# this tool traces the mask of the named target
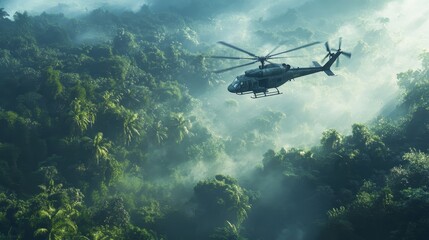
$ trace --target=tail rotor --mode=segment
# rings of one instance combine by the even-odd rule
[[[325,44],[326,49],[328,53],[325,56],[322,60],[323,63],[327,58],[331,59],[334,56],[339,53],[338,57],[336,60],[336,66],[337,68],[340,64],[340,62],[339,55],[343,55],[347,57],[347,58],[351,58],[351,54],[350,52],[346,52],[342,51],[341,47],[342,45],[342,37],[340,37],[339,40],[338,49],[332,49],[329,47],[329,43],[327,41]],[[334,51],[336,52],[331,52]]]
[[[327,42],[325,42],[325,47],[327,52],[328,52],[326,56],[322,59],[322,64],[328,57],[331,58],[332,56],[333,55],[329,46],[329,43]]]

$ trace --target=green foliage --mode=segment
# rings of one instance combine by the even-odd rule
[[[245,238],[241,237],[239,233],[239,231],[236,226],[228,221],[226,221],[225,227],[220,228],[216,229],[216,231],[212,236],[211,234],[210,239],[215,240],[245,240]]]
[[[26,11],[22,13],[18,12],[16,12],[13,17],[15,22],[16,22],[19,27],[25,30],[29,30],[28,29],[31,25],[30,18],[27,12]]]
[[[45,71],[43,76],[44,80],[43,87],[42,85],[43,92],[46,96],[53,99],[57,99],[63,92],[63,88],[64,88],[61,82],[60,81],[60,71],[56,70],[55,71],[52,67],[48,67]]]
[[[334,129],[330,129],[322,133],[321,144],[324,150],[328,152],[331,152],[339,150],[343,143],[343,136]]]
[[[93,220],[102,225],[105,225],[119,227],[124,227],[128,225],[130,221],[130,216],[128,212],[125,207],[123,199],[120,197],[115,197],[104,201],[98,210],[94,213]]]
[[[177,103],[180,103],[183,97],[183,95],[179,85],[177,82],[164,82],[166,83],[161,83],[159,86],[159,100],[168,100],[173,101]]]
[[[176,143],[178,143],[182,142],[185,137],[189,134],[189,129],[191,125],[189,121],[183,116],[183,113],[174,113],[170,115],[171,119],[171,126],[170,130],[174,131],[173,132],[173,133],[169,135],[174,135],[176,139]]]
[[[35,222],[34,225],[37,226],[39,222],[43,222],[45,219],[48,224],[48,227],[40,227],[36,229],[33,236],[37,238],[42,237],[47,237],[47,239],[52,240],[69,238],[73,237],[77,235],[77,227],[76,223],[72,219],[79,212],[71,206],[67,205],[57,210],[57,209],[50,207],[45,210],[39,210],[33,220]]]
[[[251,206],[249,200],[249,196],[245,190],[239,186],[236,180],[230,177],[221,175],[217,175],[213,180],[207,180],[199,182],[194,188],[195,200],[198,206],[196,211],[196,217],[202,221],[200,226],[203,230],[203,232],[211,232],[215,229],[223,226],[223,225],[227,220],[231,228],[226,227],[226,230],[231,230],[235,229],[236,233],[247,216]]]
[[[322,134],[320,144],[312,148],[284,148],[271,150],[286,116],[281,112],[267,111],[244,122],[229,136],[218,136],[206,125],[197,108],[200,102],[187,92],[202,94],[211,86],[221,84],[221,78],[211,73],[212,66],[203,56],[196,56],[195,49],[206,51],[192,20],[169,13],[153,13],[147,5],[139,11],[118,14],[102,9],[95,10],[84,17],[72,18],[44,13],[39,16],[16,12],[11,22],[4,9],[0,8],[0,205],[0,239],[246,239],[409,239],[426,239],[429,233],[429,156],[429,97],[429,53],[423,52],[421,69],[398,73],[398,83],[403,91],[402,102],[391,117],[380,117],[370,124],[353,124],[350,136],[331,128]],[[272,33],[268,30],[258,31],[265,36],[270,35],[275,39],[296,42],[313,37],[313,32],[300,26]],[[236,172],[242,186],[232,177],[221,175],[203,181],[205,172],[198,172],[198,166],[208,171]],[[252,149],[266,151],[260,164],[256,169],[245,162],[253,153]],[[229,99],[222,103],[228,113],[240,111],[238,101]],[[286,15],[296,23],[297,14],[291,10]],[[217,165],[226,159],[228,164]],[[115,36],[111,29],[119,29]]]
[[[0,19],[4,19],[10,15],[5,11],[4,12],[4,8],[0,8]]]
[[[157,143],[160,144],[166,140],[168,136],[168,132],[167,134],[168,128],[164,126],[160,120],[153,124],[152,129],[153,135],[155,138]]]
[[[137,214],[141,219],[145,225],[155,224],[158,220],[163,218],[164,214],[162,210],[159,202],[152,200],[154,201],[151,201],[146,205],[142,207],[137,210]]]
[[[330,220],[331,219],[341,219],[346,213],[346,208],[343,206],[338,207],[340,208],[333,208],[329,210],[328,210],[327,214]]]
[[[140,116],[138,114],[131,111],[127,109],[124,109],[123,114],[122,124],[123,126],[123,135],[125,139],[126,143],[130,143],[133,139],[139,136],[140,136],[140,132],[142,128],[142,120]]]
[[[84,99],[76,98],[70,103],[70,110],[68,114],[71,120],[71,125],[72,131],[76,132],[77,133],[82,133],[84,132],[91,126],[95,123],[96,115],[96,108],[94,104]]]
[[[103,140],[103,133],[99,132],[100,133],[97,133],[93,140],[94,153],[97,165],[99,164],[100,160],[104,160],[109,158],[109,149],[111,144],[107,143],[104,141]]]
[[[388,179],[390,184],[394,189],[398,189],[417,188],[425,186],[427,181],[429,180],[429,156],[425,153],[413,150],[403,155],[404,164],[396,167],[392,168]]]
[[[128,32],[123,29],[119,29],[116,36],[114,37],[113,42],[113,47],[118,53],[123,54],[131,53],[131,51],[137,47],[137,44],[136,44],[134,35],[132,33]]]

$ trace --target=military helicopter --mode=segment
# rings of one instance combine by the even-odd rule
[[[237,76],[231,84],[227,88],[229,92],[239,94],[237,95],[253,94],[252,98],[258,98],[272,96],[282,94],[277,88],[283,84],[296,78],[312,74],[323,71],[329,76],[335,75],[330,69],[330,68],[336,60],[337,65],[339,65],[339,56],[343,55],[349,58],[351,57],[351,53],[342,51],[341,49],[342,41],[340,37],[338,49],[331,49],[328,42],[325,43],[325,47],[327,52],[326,56],[323,58],[322,63],[328,58],[330,59],[322,66],[317,61],[313,61],[314,67],[297,68],[293,68],[287,63],[277,64],[270,61],[272,59],[288,58],[286,57],[278,57],[280,55],[321,43],[319,42],[314,42],[292,49],[276,53],[272,53],[281,46],[276,47],[265,56],[258,56],[250,52],[220,40],[218,43],[241,52],[245,53],[251,57],[208,56],[211,58],[230,59],[241,59],[252,60],[252,62],[215,71],[215,73],[219,73],[246,66],[259,62],[262,64],[256,69],[247,70],[244,75]],[[271,89],[275,89],[275,91],[268,91]],[[268,61],[268,65],[264,63]]]

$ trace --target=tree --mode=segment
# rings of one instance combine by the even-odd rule
[[[411,150],[411,151],[403,155],[403,164],[395,167],[391,169],[390,174],[388,179],[388,183],[398,192],[401,190],[409,188],[420,188],[426,186],[426,182],[429,181],[429,154],[415,150]]]
[[[95,123],[96,113],[96,108],[94,104],[89,101],[88,101],[84,99],[76,98],[71,102],[70,106],[70,110],[68,114],[71,119],[72,125],[72,131],[79,133],[83,133],[87,130],[89,126],[91,126]]]
[[[197,205],[196,214],[199,224],[200,230],[203,236],[207,234],[209,235],[215,232],[215,229],[222,227],[227,220],[232,228],[239,229],[244,220],[247,218],[247,214],[251,207],[246,190],[240,187],[235,179],[227,176],[218,175],[212,180],[200,181],[194,188],[194,194]]]
[[[76,223],[71,219],[78,215],[78,211],[74,207],[70,205],[66,205],[59,209],[56,209],[50,206],[46,209],[41,210],[37,212],[38,218],[42,221],[45,219],[48,224],[46,226],[37,228],[34,233],[35,238],[40,237],[47,236],[47,239],[52,240],[57,240],[70,238],[76,236],[78,227]]]
[[[342,145],[343,141],[343,136],[340,134],[334,129],[330,129],[322,133],[321,144],[323,149],[328,152],[334,151],[336,150]]]
[[[373,142],[373,137],[371,133],[367,127],[365,125],[361,124],[353,124],[352,129],[352,143],[358,147],[364,149],[372,140]]]
[[[97,166],[99,164],[100,160],[105,160],[109,158],[109,149],[111,145],[110,143],[103,141],[103,134],[102,132],[98,132],[94,138],[93,141],[94,156],[96,161]]]
[[[182,142],[185,136],[189,134],[189,132],[190,122],[184,117],[183,113],[173,113],[172,115],[171,113],[172,128],[169,129],[172,130],[173,130],[176,138],[176,143],[178,143]]]
[[[31,25],[30,18],[27,12],[25,10],[23,13],[17,12],[13,15],[14,20],[23,32],[27,31]]]
[[[62,184],[55,184],[54,180],[50,179],[47,185],[40,185],[41,192],[31,200],[34,207],[38,210],[33,213],[30,219],[31,225],[35,228],[34,233],[34,237],[37,239],[42,238],[51,240],[68,239],[78,236],[78,227],[74,219],[80,215],[78,208],[82,206],[83,195],[78,189],[66,189],[62,188]]]
[[[143,132],[143,119],[141,115],[125,107],[120,104],[121,99],[121,95],[117,96],[111,92],[106,92],[103,96],[104,101],[102,105],[103,112],[107,115],[103,117],[108,119],[107,123],[108,127],[105,132],[112,132],[112,130],[119,131],[119,136],[124,140],[125,144],[129,144],[139,136],[141,136]]]
[[[0,19],[4,19],[8,17],[9,15],[5,10],[4,12],[4,8],[0,8]]]
[[[55,100],[56,99],[63,93],[63,86],[61,82],[60,81],[60,71],[56,70],[55,71],[52,67],[48,67],[44,72],[43,76],[44,80],[44,82],[42,88],[44,95]]]
[[[116,36],[114,37],[113,42],[113,46],[115,50],[116,51],[121,54],[124,54],[131,53],[131,51],[137,47],[137,44],[136,44],[134,35],[129,32],[125,31],[126,30],[122,28],[120,29],[119,29]]]
[[[141,118],[139,114],[135,113],[130,110],[123,108],[122,118],[123,134],[126,144],[129,144],[132,140],[138,136],[140,136],[140,134],[142,127]]]
[[[213,240],[244,240],[244,238],[240,236],[239,229],[233,224],[228,221],[227,220],[225,226],[220,228],[216,229],[215,233],[210,236],[210,239]]]
[[[121,197],[114,197],[103,201],[93,216],[94,221],[102,225],[104,225],[124,228],[128,226],[130,222],[130,216],[125,206],[124,199]]]
[[[154,136],[157,143],[160,144],[164,142],[167,139],[168,135],[167,133],[168,129],[167,127],[163,126],[161,120],[160,120],[155,123],[154,123],[152,127],[153,133]]]

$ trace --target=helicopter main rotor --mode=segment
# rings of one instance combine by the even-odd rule
[[[230,59],[239,60],[237,59],[253,60],[252,62],[224,69],[213,71],[216,73],[220,73],[234,69],[254,64],[255,63],[260,62],[263,69],[265,62],[272,63],[272,62],[268,60],[271,59],[292,58],[290,57],[278,57],[278,55],[284,54],[304,48],[317,44],[321,43],[319,41],[311,43],[295,48],[273,54],[273,52],[277,50],[281,45],[277,46],[266,55],[264,56],[258,56],[255,54],[243,49],[223,41],[219,41],[218,43],[220,44],[236,50],[244,53],[250,56],[251,57],[239,57],[217,56],[208,56],[211,58],[226,59]]]

